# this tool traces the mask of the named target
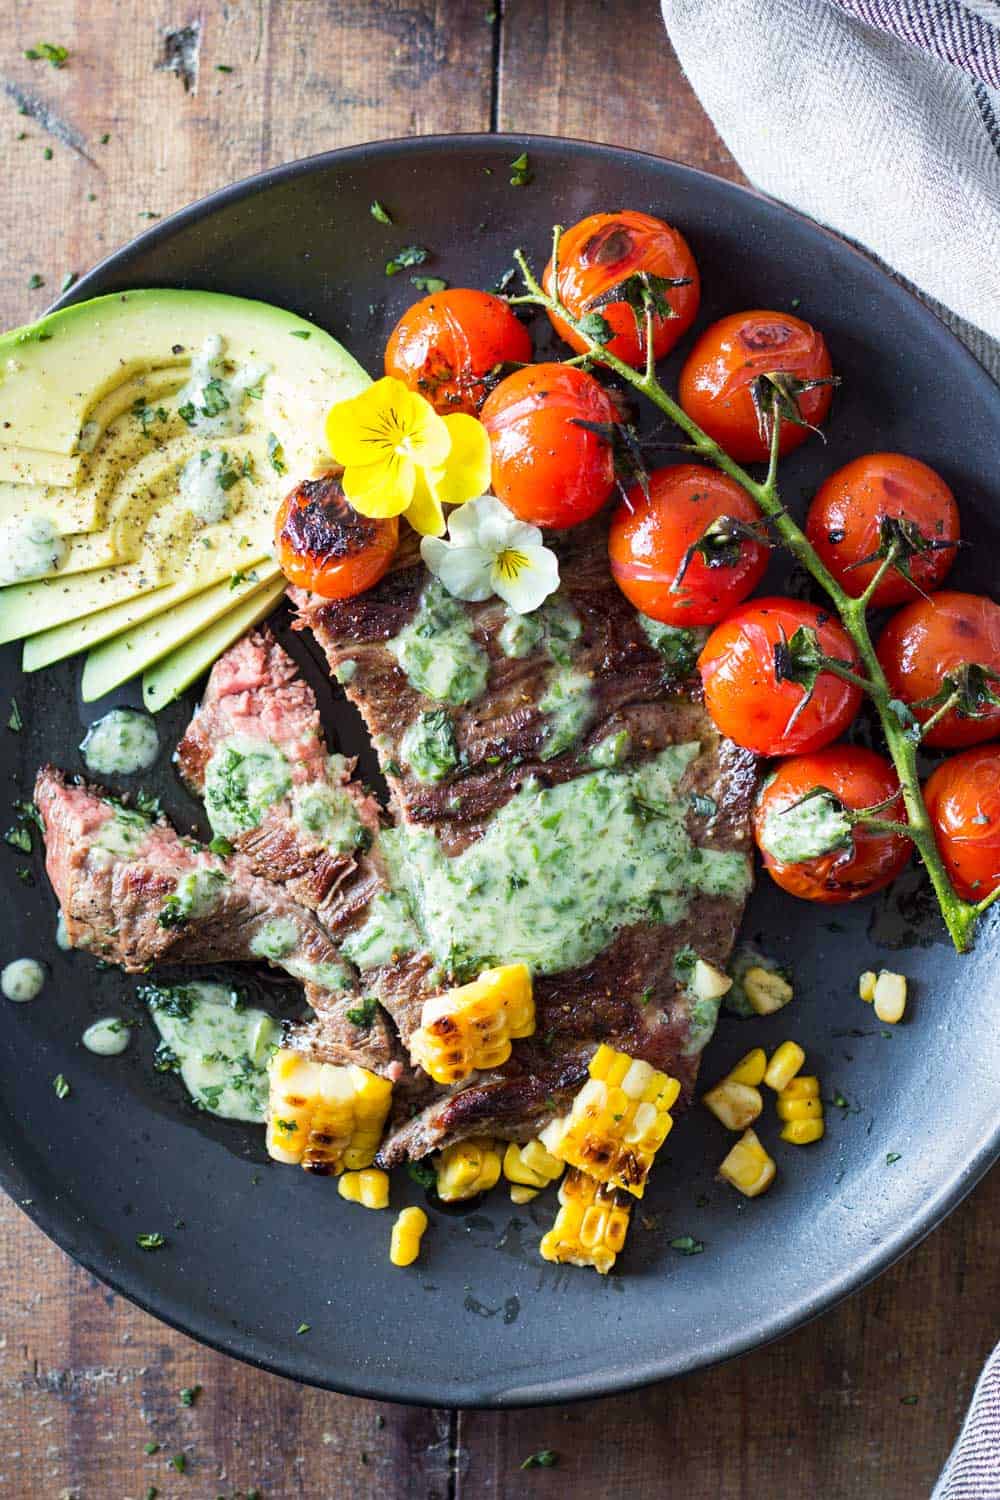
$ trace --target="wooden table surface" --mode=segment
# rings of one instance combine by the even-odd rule
[[[1000,1174],[994,1173],[940,1230],[871,1287],[805,1330],[735,1363],[632,1395],[574,1406],[498,1414],[395,1407],[313,1391],[207,1351],[113,1295],[51,1245],[9,1201],[0,1204],[3,1307],[0,1316],[0,1495],[15,1500],[232,1497],[256,1490],[266,1500],[555,1496],[586,1500],[680,1496],[703,1500],[783,1494],[830,1500],[924,1498],[949,1448],[980,1366],[997,1334],[1000,1270],[992,1228],[1000,1212]],[[655,0],[194,0],[7,0],[0,52],[0,222],[4,227],[0,314],[6,327],[37,315],[70,273],[78,273],[162,214],[261,168],[351,142],[438,131],[502,130],[562,133],[646,148],[740,181],[741,174],[697,103],[664,37]],[[69,47],[70,61],[60,70],[22,55],[43,40]],[[524,1472],[524,1457],[545,1447],[559,1454],[558,1467]],[[191,1407],[180,1404],[179,1391],[201,1385]],[[169,1462],[185,1454],[183,1476]]]

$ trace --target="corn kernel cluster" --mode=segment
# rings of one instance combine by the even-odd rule
[[[762,1085],[766,1085],[777,1093],[776,1110],[782,1124],[781,1139],[789,1144],[806,1145],[823,1138],[825,1128],[823,1107],[818,1077],[801,1075],[806,1053],[796,1042],[786,1041],[768,1059],[762,1047],[750,1051],[718,1084],[703,1096],[703,1102],[729,1130],[744,1132],[720,1166],[720,1175],[747,1196],[756,1197],[770,1186],[776,1175],[775,1164],[751,1126],[763,1111]]]
[[[679,1095],[680,1083],[649,1065],[603,1043],[590,1061],[589,1078],[574,1098],[569,1114],[557,1118],[541,1132],[540,1141],[549,1152],[601,1182],[608,1183],[641,1198],[653,1159],[673,1125],[670,1109]]]
[[[411,1206],[402,1210],[393,1224],[390,1243],[390,1260],[393,1265],[404,1267],[411,1265],[418,1258],[422,1238],[428,1224],[427,1215],[421,1208]]]
[[[479,1137],[464,1140],[449,1146],[438,1156],[436,1189],[439,1197],[446,1202],[459,1201],[473,1197],[492,1188],[500,1177],[501,1157],[496,1144],[492,1139]]]
[[[346,1171],[339,1178],[338,1187],[339,1195],[348,1201],[353,1202],[370,1209],[383,1209],[389,1206],[389,1176],[385,1171],[374,1168],[367,1168],[359,1171]]]
[[[522,1204],[532,1200],[543,1189],[562,1175],[565,1165],[563,1161],[550,1153],[539,1139],[534,1139],[521,1146],[511,1141],[507,1146],[503,1163],[504,1176],[511,1184],[510,1194],[513,1203]]]
[[[302,1165],[306,1170],[322,1175],[337,1174],[345,1168],[356,1169],[370,1166],[380,1143],[391,1100],[392,1083],[356,1065],[341,1066],[316,1062],[289,1048],[278,1048],[269,1065],[269,1096],[266,1146],[271,1157],[280,1162]]]
[[[599,1183],[582,1171],[571,1167],[561,1182],[558,1193],[560,1206],[554,1225],[541,1240],[539,1248],[543,1259],[583,1267],[592,1266],[601,1274],[607,1274],[624,1244],[628,1228],[631,1205],[626,1195],[605,1184]]]
[[[902,1018],[907,1004],[907,982],[904,975],[890,971],[883,970],[878,972],[866,971],[859,977],[859,992],[861,1000],[873,1004],[876,1017],[885,1024],[897,1024]]]
[[[486,970],[475,980],[424,1003],[420,1026],[410,1038],[411,1059],[440,1084],[458,1083],[472,1072],[501,1066],[510,1057],[512,1040],[531,1035],[535,1029],[535,1013],[530,972],[523,963]]]

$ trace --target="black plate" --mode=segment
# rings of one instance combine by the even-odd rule
[[[963,961],[948,950],[935,917],[913,888],[847,912],[799,904],[764,882],[753,899],[744,929],[795,970],[796,1002],[773,1020],[722,1021],[704,1066],[712,1080],[752,1045],[796,1037],[839,1108],[828,1105],[826,1141],[803,1151],[779,1145],[772,1111],[762,1129],[779,1158],[779,1180],[765,1199],[745,1202],[712,1176],[730,1141],[702,1109],[680,1122],[631,1233],[620,1271],[607,1278],[542,1263],[536,1245],[553,1212],[552,1197],[515,1209],[500,1190],[467,1216],[434,1215],[419,1265],[403,1273],[387,1262],[390,1217],[345,1206],[333,1183],[266,1162],[260,1132],[195,1114],[176,1080],[151,1071],[152,1031],[134,1000],[135,984],[54,947],[55,907],[35,855],[35,887],[17,881],[18,854],[7,850],[5,958],[33,953],[51,965],[52,979],[34,1005],[4,1007],[1,1128],[4,1184],[50,1236],[112,1286],[198,1339],[287,1375],[352,1393],[436,1404],[522,1404],[596,1395],[700,1367],[781,1335],[875,1275],[937,1223],[996,1158],[1000,1037],[995,1008],[996,929]],[[543,139],[459,137],[357,147],[280,169],[215,195],[154,228],[85,277],[67,301],[147,284],[200,287],[266,299],[312,317],[341,337],[375,374],[388,329],[415,294],[405,275],[386,279],[384,261],[407,242],[433,249],[427,272],[489,288],[506,269],[518,242],[542,265],[553,220],[568,224],[596,209],[626,205],[664,215],[690,238],[704,277],[702,323],[745,306],[795,307],[824,330],[845,383],[835,402],[826,449],[814,440],[784,465],[786,500],[798,509],[824,472],[869,449],[901,449],[934,464],[957,492],[969,547],[953,575],[960,586],[990,587],[1000,538],[995,507],[1000,391],[938,321],[863,256],[785,208],[680,165],[605,147]],[[9,795],[24,795],[44,758],[78,772],[81,729],[102,710],[78,703],[78,662],[24,680],[15,648],[3,652],[3,691],[18,695],[26,730],[1,735]],[[907,1023],[886,1035],[856,996],[860,968],[902,967],[915,983]],[[136,1014],[137,1034],[123,1059],[95,1059],[79,1045],[84,1026],[112,1009]],[[157,788],[183,827],[198,816],[165,764]],[[195,698],[160,716],[164,746],[173,746]],[[511,188],[509,163],[526,145],[535,179],[529,187]],[[331,720],[349,749],[358,743],[358,721],[341,703]],[[393,1207],[423,1199],[419,1186],[397,1173]],[[159,1229],[170,1241],[158,1254],[136,1248],[135,1234]],[[668,1247],[683,1234],[705,1241],[704,1254],[685,1257]],[[395,227],[380,226],[368,213],[375,197],[391,207]],[[60,1103],[51,1084],[63,1071],[73,1092]]]

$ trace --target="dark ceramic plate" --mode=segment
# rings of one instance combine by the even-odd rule
[[[619,1271],[609,1277],[543,1264],[536,1246],[553,1213],[552,1195],[516,1209],[499,1190],[466,1215],[434,1214],[419,1265],[403,1273],[387,1262],[390,1216],[347,1208],[331,1182],[267,1163],[260,1132],[195,1113],[176,1079],[152,1071],[153,1030],[135,999],[136,984],[54,946],[55,906],[35,854],[33,887],[17,880],[18,853],[6,851],[4,959],[28,952],[46,960],[53,976],[36,1004],[4,1007],[0,1119],[4,1185],[48,1234],[110,1285],[198,1339],[291,1377],[359,1394],[435,1404],[523,1404],[597,1395],[701,1367],[785,1333],[884,1269],[950,1211],[996,1157],[1000,1029],[996,1023],[997,930],[984,931],[975,954],[957,960],[913,879],[893,895],[848,911],[808,907],[762,884],[751,902],[744,929],[795,971],[795,1004],[773,1020],[722,1020],[703,1067],[713,1080],[750,1046],[797,1037],[830,1098],[825,1142],[806,1150],[780,1146],[770,1111],[762,1133],[779,1158],[779,1180],[765,1199],[746,1202],[712,1176],[729,1141],[702,1109],[680,1122],[635,1222]],[[824,330],[843,381],[824,446],[814,440],[785,464],[784,495],[798,509],[826,471],[869,449],[903,449],[939,468],[959,497],[968,547],[953,575],[960,586],[990,587],[1000,544],[996,468],[1000,391],[935,318],[855,250],[779,205],[674,163],[584,143],[468,136],[356,147],[281,169],[219,193],[159,225],[85,277],[67,301],[143,285],[187,286],[263,298],[313,318],[339,336],[375,374],[390,327],[415,294],[405,274],[387,280],[384,262],[407,242],[432,248],[429,273],[488,288],[506,271],[517,243],[543,264],[551,225],[621,204],[661,214],[688,235],[702,269],[702,322],[748,306],[794,307]],[[24,796],[42,759],[79,772],[82,728],[103,709],[78,702],[78,662],[23,679],[16,648],[3,651],[3,692],[18,696],[25,731],[1,735],[9,796]],[[908,1021],[887,1035],[856,996],[860,968],[900,966],[914,981]],[[113,1009],[136,1016],[136,1037],[122,1059],[94,1058],[79,1043],[86,1024]],[[317,671],[333,732],[348,751],[362,746],[359,722]],[[182,827],[199,817],[164,758],[154,786]],[[159,718],[165,747],[177,741],[195,694]],[[394,1207],[423,1200],[422,1189],[400,1172],[393,1186]],[[527,146],[534,181],[511,188],[509,162]],[[155,1255],[136,1248],[137,1232],[164,1231],[169,1246]],[[683,1256],[669,1242],[687,1234],[704,1242],[704,1254]],[[394,227],[379,225],[368,211],[376,197],[392,208]],[[73,1091],[60,1103],[51,1082],[62,1071]]]

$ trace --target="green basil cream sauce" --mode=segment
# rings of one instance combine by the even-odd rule
[[[265,1120],[268,1088],[266,1066],[281,1037],[277,1023],[263,1010],[235,1005],[233,991],[220,983],[201,981],[163,988],[151,986],[142,991],[161,1039],[154,1059],[158,1071],[178,1072],[196,1106],[223,1118],[261,1123]]]
[[[424,588],[414,617],[395,638],[388,641],[387,646],[414,689],[430,699],[460,705],[478,698],[485,689],[488,673],[488,657],[473,638],[473,622],[462,605],[449,594],[437,580],[432,578]]]
[[[765,816],[761,840],[763,848],[773,858],[783,863],[794,863],[818,858],[851,845],[851,825],[839,800],[828,794],[820,794],[781,810],[775,809]]]
[[[292,783],[289,763],[281,751],[268,740],[246,736],[235,736],[220,743],[213,753],[206,767],[204,800],[213,833],[229,839],[259,825],[268,808],[288,794]]]
[[[349,853],[363,840],[364,830],[353,799],[343,787],[325,782],[315,782],[295,787],[292,793],[292,821],[307,842],[317,844],[335,853]],[[330,757],[331,762],[341,757]]]
[[[149,715],[125,708],[116,708],[91,724],[80,748],[87,769],[95,775],[121,774],[128,775],[147,769],[153,765],[159,752],[158,734],[153,720]]]
[[[341,945],[341,953],[360,969],[367,970],[390,964],[398,957],[416,951],[423,946],[421,935],[410,914],[408,903],[398,895],[390,892],[380,892],[373,900],[368,917],[364,924],[345,939]]]
[[[433,783],[444,779],[459,762],[459,755],[452,722],[446,710],[440,709],[421,715],[409,726],[400,744],[400,753],[413,774],[420,781]]]

